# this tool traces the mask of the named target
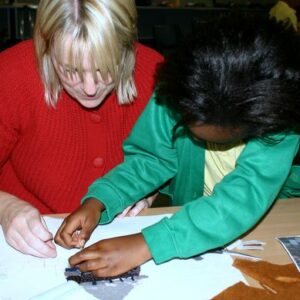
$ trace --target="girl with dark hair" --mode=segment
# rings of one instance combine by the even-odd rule
[[[198,35],[186,41],[162,66],[158,75],[159,83],[155,94],[124,145],[125,162],[91,185],[81,207],[65,219],[55,238],[56,242],[65,247],[75,247],[88,239],[95,226],[109,222],[124,208],[158,188],[170,196],[172,205],[183,207],[170,218],[164,218],[158,223],[143,229],[143,233],[103,240],[79,252],[70,258],[70,265],[79,265],[82,271],[91,271],[97,276],[110,276],[122,273],[152,258],[157,263],[162,263],[176,257],[187,258],[227,244],[247,231],[259,221],[278,197],[300,196],[300,167],[292,165],[299,146],[299,136],[296,132],[299,124],[300,72],[300,41],[292,29],[288,31],[274,21],[245,19],[225,19],[201,26]],[[77,230],[81,230],[79,237],[72,234]]]

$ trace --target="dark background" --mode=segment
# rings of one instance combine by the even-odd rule
[[[135,0],[138,7],[138,35],[140,42],[150,46],[165,54],[170,49],[174,48],[184,36],[196,29],[198,22],[202,23],[213,18],[217,18],[227,14],[233,10],[238,10],[245,14],[259,14],[268,17],[268,11],[276,1],[272,0],[242,1],[244,0],[229,1],[223,0],[209,0],[193,1],[181,0],[179,6],[174,7],[176,1],[152,0]],[[0,51],[20,41],[31,37],[35,18],[37,1],[31,0],[16,1],[6,0],[0,0]]]

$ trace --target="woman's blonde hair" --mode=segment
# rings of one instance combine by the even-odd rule
[[[124,104],[132,102],[137,93],[133,77],[135,62],[134,42],[137,40],[137,14],[135,4],[133,0],[41,0],[37,11],[37,15],[34,32],[34,39],[37,61],[42,79],[45,87],[45,99],[48,104],[55,107],[61,92],[62,88],[59,78],[54,68],[52,60],[55,52],[55,56],[58,60],[63,57],[62,53],[66,50],[65,46],[68,39],[72,39],[71,46],[68,50],[68,66],[72,69],[77,70],[81,79],[83,75],[82,62],[83,55],[88,55],[95,78],[97,71],[100,71],[102,78],[105,80],[110,77],[114,82],[119,103]]]

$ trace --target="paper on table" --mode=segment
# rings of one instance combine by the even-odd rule
[[[101,300],[123,299],[130,300],[140,299],[147,300],[159,299],[163,296],[174,300],[183,298],[191,300],[196,299],[209,299],[231,285],[239,281],[245,281],[241,273],[231,266],[232,260],[228,255],[214,254],[205,254],[202,260],[188,259],[176,259],[157,266],[152,260],[141,266],[141,277],[131,284],[130,288],[123,289],[121,283],[101,286]],[[64,270],[68,265],[68,257],[77,252],[77,249],[67,250],[58,246],[56,259],[41,259],[21,254],[7,245],[0,229],[0,300],[25,300],[42,293],[65,282]],[[143,228],[156,222],[166,215],[139,217],[116,219],[110,224],[98,226],[86,246],[99,240],[105,238],[138,232]],[[50,231],[54,234],[63,220],[47,217],[45,220]]]

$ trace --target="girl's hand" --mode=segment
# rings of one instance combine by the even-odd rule
[[[78,266],[82,272],[91,271],[96,277],[109,277],[119,275],[132,269],[151,259],[151,254],[145,241],[142,234],[140,233],[131,235],[118,237],[102,240],[90,246],[70,257],[69,262],[71,266]]]
[[[156,198],[158,194],[158,193],[153,194],[153,195],[146,197],[143,199],[134,204],[129,206],[123,210],[124,211],[117,216],[120,218],[122,218],[126,216],[130,216],[130,217],[138,215],[143,209],[151,207]]]
[[[104,208],[101,202],[95,199],[88,199],[74,212],[67,217],[65,219],[58,230],[56,234],[54,239],[56,243],[65,248],[82,248],[87,240],[89,239],[92,232],[98,224],[100,219],[102,209]]]
[[[28,203],[17,198],[1,192],[0,220],[5,238],[8,244],[17,250],[23,253],[42,258],[55,257],[56,255],[56,248],[53,242],[53,236],[49,231],[43,219],[39,213],[39,211]]]

